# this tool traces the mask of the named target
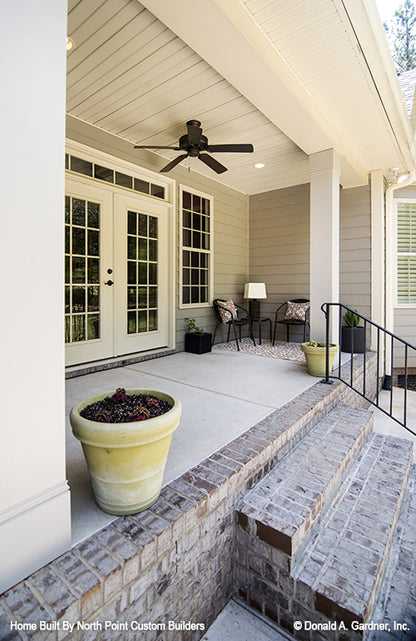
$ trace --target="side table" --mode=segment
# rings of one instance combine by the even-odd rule
[[[266,317],[266,318],[251,319],[252,326],[253,324],[258,323],[259,336],[258,338],[260,346],[262,342],[262,323],[268,322],[269,323],[270,335],[270,341],[272,341],[272,323],[271,319]]]

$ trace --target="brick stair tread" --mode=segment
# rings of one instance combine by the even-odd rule
[[[302,558],[294,572],[294,578],[311,588],[315,594],[316,608],[327,616],[344,618],[350,616],[354,620],[366,621],[371,615],[386,564],[398,514],[412,459],[412,442],[395,437],[373,434],[365,453],[345,480],[333,504],[323,518],[315,537],[303,551]]]
[[[301,543],[311,525],[319,517],[320,512],[342,480],[343,473],[359,450],[366,436],[371,430],[373,413],[371,411],[338,405],[317,423],[314,427],[286,457],[261,481],[245,496],[236,513],[240,526],[275,547],[292,556]]]

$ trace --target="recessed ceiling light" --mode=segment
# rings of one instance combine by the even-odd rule
[[[68,52],[72,50],[74,46],[74,43],[72,39],[68,36],[66,38],[66,51]]]
[[[256,168],[264,168],[265,166],[265,164],[263,163],[259,163],[261,162],[257,163],[253,166]]]

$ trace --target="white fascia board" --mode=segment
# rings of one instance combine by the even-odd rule
[[[332,148],[336,149],[343,159],[342,185],[349,187],[367,183],[367,171],[323,112],[318,104],[304,87],[279,53],[238,0],[177,0],[170,2],[163,0],[142,0],[142,4],[168,27],[229,82],[275,125],[308,155]]]
[[[397,151],[397,164],[400,168],[400,173],[413,170],[416,166],[416,157],[415,140],[410,121],[406,109],[403,96],[395,69],[385,31],[376,5],[375,0],[334,0],[340,7],[344,7],[348,16],[366,64],[370,78],[378,95],[386,115],[386,125],[394,141]]]

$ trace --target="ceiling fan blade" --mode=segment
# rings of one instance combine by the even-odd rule
[[[191,120],[186,123],[188,131],[188,140],[190,145],[194,146],[198,146],[200,142],[202,133],[202,129],[200,126],[201,123],[197,120]]]
[[[162,146],[148,145],[136,145],[135,144],[134,149],[168,149],[178,151],[183,150],[179,147]]]
[[[187,154],[182,154],[169,163],[159,171],[162,172],[168,172],[171,170],[189,155]]]
[[[209,155],[205,153],[201,153],[200,155],[199,153],[199,159],[212,169],[218,174],[222,173],[228,170],[227,169],[227,168],[217,161],[216,159]]]
[[[212,153],[222,152],[237,153],[250,153],[254,151],[254,148],[252,144],[220,144],[216,145],[208,145],[207,150]]]

